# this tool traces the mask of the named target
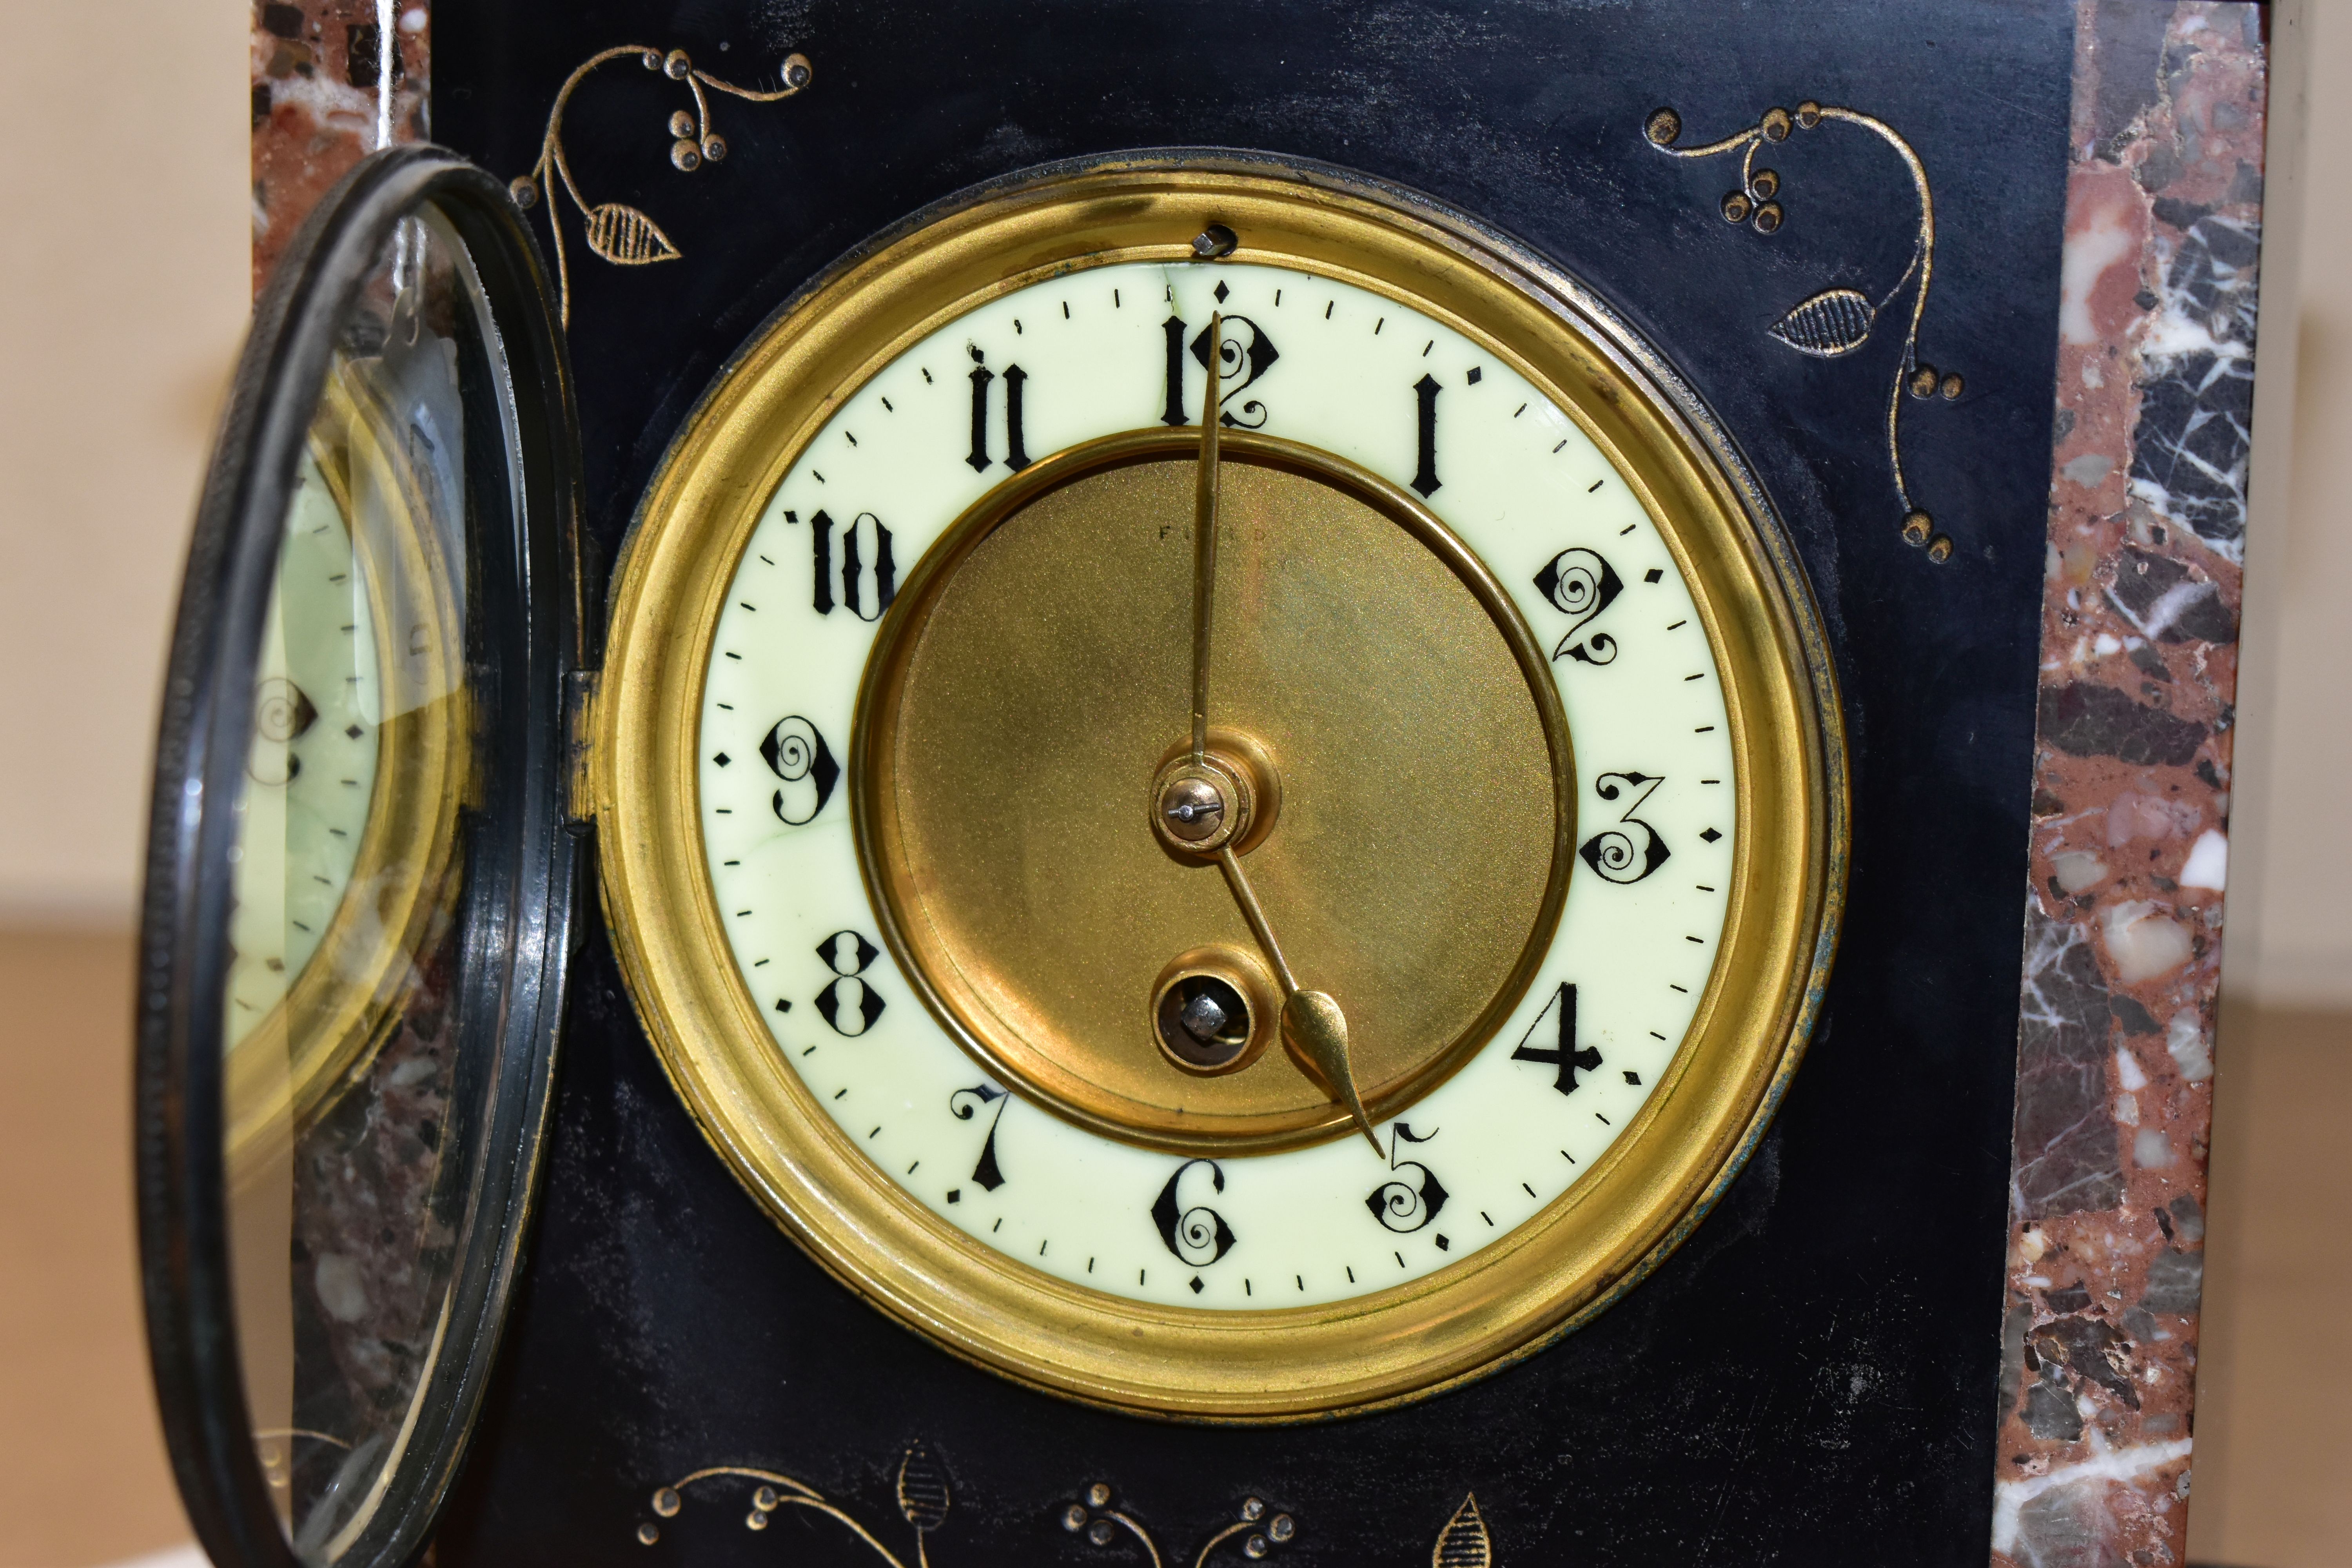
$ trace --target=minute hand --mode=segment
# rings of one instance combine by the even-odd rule
[[[1222,352],[1221,316],[1213,312],[1209,325],[1210,345],[1196,479],[1192,599],[1192,654],[1191,760],[1197,766],[1202,763],[1206,750],[1208,689],[1219,510],[1219,419]]]

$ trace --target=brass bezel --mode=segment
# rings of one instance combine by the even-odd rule
[[[1070,166],[991,188],[915,218],[841,263],[761,330],[681,431],[647,494],[616,583],[592,756],[606,911],[636,1005],[673,1085],[738,1177],[821,1265],[904,1324],[1003,1374],[1082,1401],[1166,1418],[1296,1421],[1417,1398],[1528,1353],[1599,1312],[1689,1234],[1759,1139],[1806,1042],[1832,954],[1845,878],[1848,801],[1834,678],[1809,590],[1768,503],[1725,435],[1668,367],[1581,286],[1507,240],[1422,198],[1329,169],[1207,153]],[[989,1250],[935,1216],[863,1158],[783,1062],[731,960],[707,873],[696,809],[699,696],[718,616],[741,548],[791,463],[843,399],[921,335],[986,300],[1060,272],[1123,261],[1189,262],[1192,237],[1213,220],[1234,228],[1246,255],[1346,280],[1434,314],[1555,396],[1636,489],[1691,584],[1726,687],[1738,784],[1736,873],[1721,949],[1685,1044],[1642,1111],[1583,1180],[1509,1236],[1414,1282],[1346,1303],[1252,1313],[1155,1307],[1065,1284]]]

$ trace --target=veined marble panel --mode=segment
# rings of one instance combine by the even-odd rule
[[[426,0],[260,0],[254,7],[251,67],[254,287],[257,294],[300,223],[329,188],[365,154],[391,142],[428,139],[430,13]]]
[[[2185,1552],[2216,1006],[2226,869],[2241,575],[2247,500],[2266,91],[2263,9],[2239,0],[2080,1],[2026,929],[1992,1561],[2002,1568],[2178,1564]]]

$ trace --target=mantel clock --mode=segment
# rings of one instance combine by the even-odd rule
[[[2012,1065],[1987,1022],[2014,1021],[2075,17],[2063,4],[1983,15],[1937,79],[1883,8],[1824,2],[1761,23],[1717,6],[1743,52],[1717,58],[1677,7],[1491,14],[1417,1],[1378,26],[1291,5],[1189,29],[1130,5],[976,14],[908,5],[718,8],[675,39],[643,17],[492,6],[385,34],[268,6],[270,36],[449,142],[383,148],[281,230],[197,522],[162,725],[142,1001],[142,1185],[154,1363],[191,1518],[223,1563],[583,1561],[1081,1562],[1282,1554],[1402,1562],[1969,1558],[1985,1521],[1991,1408]],[[1834,1433],[1841,1486],[1906,1473],[1909,1502],[1839,1510],[1776,1490],[1794,1460],[1733,1432]]]

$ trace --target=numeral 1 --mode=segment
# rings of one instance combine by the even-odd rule
[[[1442,485],[1435,470],[1436,401],[1441,386],[1430,374],[1424,374],[1413,387],[1417,399],[1418,465],[1411,486],[1425,499]]]
[[[1184,408],[1184,374],[1182,362],[1186,322],[1172,313],[1162,325],[1165,342],[1165,405],[1162,416],[1163,424],[1178,427],[1188,423]]]

